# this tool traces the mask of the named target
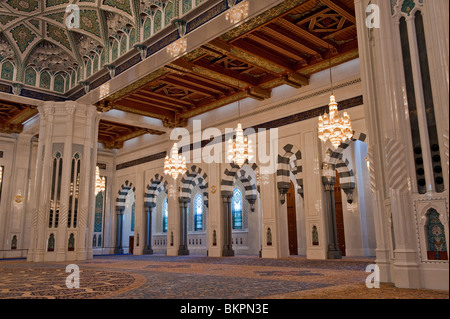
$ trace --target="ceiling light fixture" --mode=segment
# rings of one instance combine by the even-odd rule
[[[173,57],[179,56],[187,51],[187,39],[185,35],[186,35],[186,21],[179,19],[178,19],[174,21],[174,23],[177,27],[180,38],[174,42],[167,46],[167,52]]]
[[[332,74],[331,51],[329,45],[329,51],[330,55],[329,64],[331,91],[332,93],[330,97],[329,110],[329,114],[325,113],[323,116],[319,116],[318,131],[318,137],[325,143],[329,139],[336,150],[342,142],[353,137],[353,132],[351,124],[351,119],[347,112],[343,112],[343,117],[339,117],[338,112],[338,104],[334,95],[334,89],[333,85]]]
[[[239,22],[247,18],[249,14],[249,2],[250,1],[246,0],[243,1],[238,4],[236,4],[237,0],[228,0],[228,4],[230,8],[225,16],[227,21],[229,21],[234,24]]]
[[[105,177],[101,177],[100,174],[99,167],[97,166],[96,165],[95,183],[95,195],[98,195],[98,193],[105,191],[106,183]]]
[[[187,170],[186,163],[186,159],[180,155],[178,153],[178,147],[176,142],[171,149],[170,157],[166,156],[164,164],[164,172],[166,175],[170,175],[175,179],[177,179],[178,175],[183,175]]]
[[[239,122],[236,129],[236,137],[234,141],[231,137],[228,142],[227,153],[227,157],[230,162],[233,162],[241,168],[245,163],[246,161],[250,162],[254,156],[252,141],[247,138],[249,137],[244,137],[244,133],[240,121],[240,101],[238,101],[239,115]]]

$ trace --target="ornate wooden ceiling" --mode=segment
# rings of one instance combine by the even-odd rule
[[[18,133],[22,132],[24,122],[38,113],[37,107],[9,101],[0,100],[0,133],[7,133],[9,134],[14,133]]]
[[[297,88],[308,85],[310,75],[328,68],[330,64],[335,65],[357,58],[358,54],[356,26],[353,0],[306,0],[294,8],[291,1],[286,1],[241,25],[128,86],[98,102],[97,107],[99,111],[105,112],[114,109],[159,119],[169,128],[185,126],[189,118],[248,97],[260,100],[269,99],[273,88],[286,84]],[[162,135],[164,132],[121,123],[119,118],[116,122],[101,120],[99,130],[99,141],[107,148],[121,148],[125,141],[146,134]],[[0,101],[0,133],[20,133],[26,120],[37,114],[37,108],[7,101]]]
[[[102,143],[106,149],[119,149],[123,147],[123,143],[128,140],[141,136],[145,134],[159,135],[166,134],[163,132],[149,129],[141,128],[134,126],[123,124],[119,124],[115,122],[100,120],[98,138],[98,142]]]
[[[113,108],[159,119],[168,127],[185,126],[189,118],[209,111],[247,97],[262,100],[270,98],[272,89],[283,84],[287,84],[297,88],[308,84],[308,79],[312,74],[328,68],[330,64],[336,65],[358,57],[356,25],[353,0],[309,0],[294,8],[286,9],[287,5],[280,5],[251,20],[169,64],[142,79],[99,102],[98,109],[105,112]]]
[[[104,120],[100,120],[98,137],[98,141],[107,149],[117,149],[122,148],[124,142],[133,138],[141,136],[145,134],[160,135],[165,134],[165,132],[146,128],[142,128],[131,125],[123,124]],[[27,105],[4,100],[0,100],[0,133],[5,133],[9,134],[16,133],[21,133],[23,129],[23,123],[32,117],[39,113],[35,106]]]

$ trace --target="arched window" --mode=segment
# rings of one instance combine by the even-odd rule
[[[48,241],[47,247],[47,251],[49,252],[53,252],[54,250],[55,242],[55,238],[53,233],[51,234],[50,235]]]
[[[74,154],[72,159],[71,174],[71,180],[69,196],[69,203],[68,220],[67,218],[68,224],[68,228],[77,228],[77,218],[79,199],[80,182],[81,166],[81,157],[78,152]]]
[[[17,249],[17,237],[18,236],[14,235],[12,240],[11,243],[11,250],[13,250]]]
[[[232,223],[233,229],[239,229],[239,230],[243,228],[242,217],[243,216],[242,211],[242,206],[243,208],[242,201],[242,193],[239,188],[235,188],[233,192],[233,195],[231,203],[232,207]]]
[[[75,240],[74,235],[72,232],[69,237],[68,244],[68,251],[74,251],[75,249],[74,244],[75,246]]]
[[[164,233],[166,233],[168,229],[168,199],[166,198],[163,203],[162,210],[162,228]]]
[[[132,206],[131,219],[131,231],[133,232],[135,229],[135,204],[134,202]]]
[[[63,162],[62,155],[59,151],[53,156],[52,179],[51,198],[50,205],[49,224],[49,228],[57,228],[59,223],[59,214],[60,208],[61,190],[62,172]]]
[[[202,231],[203,229],[203,200],[201,194],[197,194],[194,200],[194,230],[197,231]]]

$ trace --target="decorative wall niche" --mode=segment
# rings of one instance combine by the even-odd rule
[[[433,198],[435,199],[415,200],[414,204],[416,219],[416,229],[421,260],[424,263],[448,263],[449,238],[448,237],[449,232],[448,217],[448,204],[446,198]]]

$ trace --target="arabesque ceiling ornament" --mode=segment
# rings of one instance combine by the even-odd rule
[[[16,70],[15,74],[22,76],[30,66],[35,68],[37,72],[45,69],[55,75],[59,72],[66,72],[65,79],[72,74],[70,70],[79,70],[80,66],[84,66],[85,57],[93,60],[97,55],[100,60],[102,51],[109,45],[110,36],[119,40],[121,32],[128,32],[140,23],[139,9],[135,7],[135,0],[0,0],[0,61],[7,59],[11,60]],[[73,8],[79,8],[79,27],[70,28],[66,22],[74,13]],[[82,73],[73,78],[75,85],[102,67],[93,67],[89,73]],[[26,84],[19,77],[13,80]],[[101,60],[102,65],[109,62]]]

